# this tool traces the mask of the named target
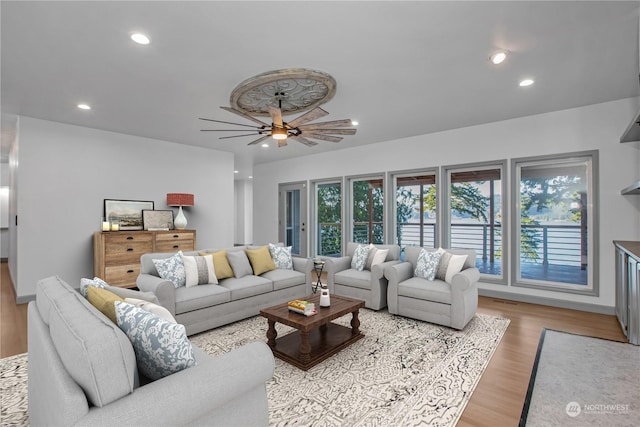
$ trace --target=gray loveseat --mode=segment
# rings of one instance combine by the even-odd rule
[[[79,293],[58,277],[49,277],[37,283],[36,300],[28,304],[28,366],[29,421],[31,426],[120,426],[124,425],[151,426],[205,425],[210,426],[268,426],[268,403],[265,384],[274,374],[274,358],[268,346],[262,342],[254,342],[215,358],[194,347],[197,365],[151,382],[138,374],[134,350],[127,336],[108,318],[95,308]]]
[[[462,330],[477,312],[479,271],[475,266],[476,253],[472,250],[462,250],[446,249],[449,253],[457,255],[467,255],[462,271],[452,276],[451,284],[437,278],[431,281],[421,277],[415,277],[414,273],[419,255],[422,248],[414,246],[406,246],[405,251],[406,262],[390,266],[385,270],[385,274],[388,279],[388,309],[390,313],[438,324]],[[432,248],[424,248],[431,253],[437,250]]]
[[[157,296],[159,303],[170,311],[177,321],[185,326],[188,336],[259,314],[260,309],[309,295],[312,290],[312,278],[313,260],[304,258],[293,257],[293,270],[276,269],[257,276],[252,274],[246,275],[239,278],[233,277],[220,280],[218,285],[211,284],[177,288],[170,282],[161,278],[152,260],[173,257],[175,253],[149,253],[141,256],[141,269],[137,281],[138,288],[143,291],[153,292]],[[184,255],[192,256],[207,252],[216,252],[220,249],[204,249],[198,251],[184,252]],[[229,252],[240,251],[259,247],[247,246],[239,246],[225,249]]]

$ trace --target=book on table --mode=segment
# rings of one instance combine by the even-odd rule
[[[288,302],[288,306],[289,310],[298,313],[303,314],[307,316],[310,316],[317,313],[317,310],[315,308],[315,304],[312,302],[301,300],[294,300]]]

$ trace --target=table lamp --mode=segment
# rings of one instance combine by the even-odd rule
[[[173,207],[178,206],[179,210],[177,215],[174,220],[174,225],[176,229],[185,229],[187,225],[187,220],[183,212],[182,207],[185,206],[194,206],[194,194],[178,193],[168,193],[166,202],[167,206]]]

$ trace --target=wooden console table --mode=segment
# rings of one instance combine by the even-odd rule
[[[195,250],[196,244],[196,230],[171,230],[169,231],[133,231],[95,232],[93,237],[94,257],[94,275],[104,280],[112,286],[125,287],[135,287],[137,278],[140,272],[140,256],[145,253],[154,252],[164,252],[191,251]]]

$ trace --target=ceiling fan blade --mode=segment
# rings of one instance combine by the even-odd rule
[[[318,129],[310,129],[312,130],[306,129],[302,130],[302,132],[309,133],[324,134],[347,135],[352,135],[356,134],[357,130],[358,129],[329,129],[322,128]]]
[[[250,134],[236,135],[220,137],[217,139],[226,139],[242,137],[247,136],[255,136],[260,134],[252,133]]]
[[[247,144],[248,146],[253,145],[255,145],[259,143],[268,138],[270,138],[271,135],[264,135],[266,136],[262,136],[262,137]]]
[[[271,116],[273,125],[282,128],[283,126],[282,113],[280,108],[274,107],[269,105],[268,107],[267,107]]]
[[[298,127],[298,126],[308,122],[325,116],[329,114],[328,112],[319,107],[317,107],[300,116],[288,123],[288,126],[292,128]]]
[[[269,127],[269,125],[243,112],[230,107],[227,107],[221,106],[222,109],[238,115],[263,126]]]
[[[341,120],[330,121],[324,122],[312,123],[304,125],[297,126],[300,130],[315,128],[326,128],[345,127],[349,127],[353,126],[351,119],[343,119]]]
[[[250,130],[245,129],[201,129],[200,131],[227,132],[246,132]],[[256,132],[260,132],[260,128],[259,128],[254,131]],[[267,131],[265,128],[265,132]]]
[[[239,123],[224,121],[212,119],[202,118],[198,118],[201,120],[214,122],[228,124],[242,126],[249,127],[253,128],[260,129],[261,127]]]
[[[313,141],[311,141],[299,135],[289,137],[301,143],[310,147],[317,145],[318,145],[318,143]]]
[[[310,138],[326,141],[335,142],[339,142],[344,138],[333,136],[320,134],[312,133],[308,133],[304,132],[304,136]]]

